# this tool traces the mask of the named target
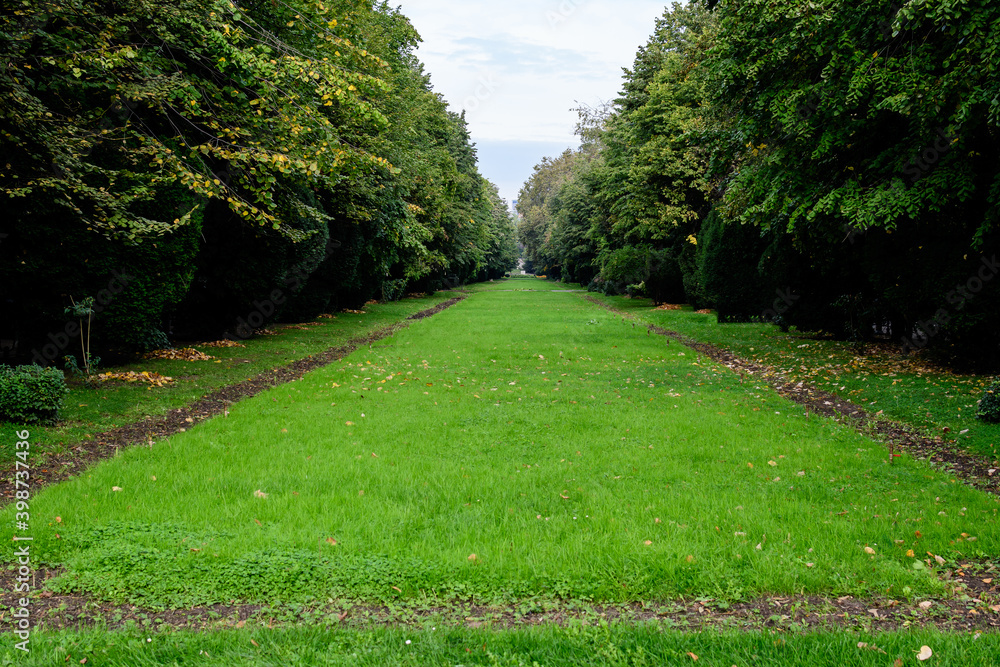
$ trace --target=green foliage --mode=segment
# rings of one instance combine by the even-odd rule
[[[623,284],[633,284],[643,282],[648,270],[649,248],[628,246],[615,250],[603,252],[599,259],[601,266],[601,275],[603,279]]]
[[[961,304],[947,296],[971,278],[980,255],[992,256],[998,243],[996,215],[1000,184],[997,144],[1000,103],[997,92],[999,6],[986,2],[897,3],[890,0],[857,4],[840,0],[819,5],[787,0],[776,3],[721,3],[718,10],[721,31],[705,67],[716,84],[712,101],[717,132],[712,176],[724,180],[726,189],[719,205],[727,221],[758,226],[788,240],[798,252],[782,254],[778,267],[803,279],[796,287],[819,302],[847,304],[841,309],[798,308],[789,316],[802,325],[868,338],[886,322],[896,339],[909,346],[917,325],[945,309],[950,319],[945,331],[927,343],[936,348],[996,359],[996,333],[1000,320],[997,293],[989,292]]]
[[[574,179],[577,166],[588,159],[584,152],[568,150],[556,159],[545,158],[534,169],[534,173],[521,190],[518,200],[518,210],[520,217],[517,228],[519,242],[524,246],[524,257],[530,263],[534,274],[560,277],[562,258],[553,246],[553,228],[556,220],[552,208],[554,203],[559,209],[563,203],[555,200],[563,185]]]
[[[783,0],[771,2],[676,3],[666,10],[625,76],[621,95],[611,108],[581,110],[579,169],[567,157],[542,163],[522,193],[521,240],[535,269],[588,283],[591,276],[577,269],[599,258],[602,271],[592,285],[616,292],[631,284],[657,285],[651,274],[621,282],[622,259],[645,247],[676,261],[688,303],[718,308],[722,322],[763,317],[783,325],[823,331],[860,341],[893,338],[906,350],[929,346],[942,356],[1000,364],[1000,290],[996,289],[1000,199],[1000,5],[984,1],[920,3]],[[558,193],[565,191],[572,206],[563,206]]]
[[[114,271],[132,277],[127,286],[105,301],[94,322],[95,344],[109,350],[138,351],[167,344],[166,335],[217,336],[258,311],[267,322],[279,317],[312,317],[330,308],[355,307],[384,293],[404,294],[409,284],[454,273],[463,281],[500,276],[516,262],[513,223],[495,188],[481,177],[464,117],[450,112],[412,52],[420,39],[404,15],[383,3],[325,3],[314,0],[250,0],[238,6],[226,0],[126,0],[116,3],[39,1],[0,15],[0,93],[8,103],[0,109],[0,189],[11,204],[0,231],[9,235],[2,247],[0,302],[13,333],[28,348],[45,345],[48,332],[62,328],[63,294],[100,295]]]
[[[612,107],[579,109],[581,149],[541,163],[521,193],[518,204],[522,218],[518,235],[535,270],[585,284],[590,283],[605,292],[619,292],[640,285],[657,299],[685,300],[682,256],[708,208],[712,184],[704,177],[709,153],[694,140],[705,128],[706,84],[696,65],[704,59],[713,33],[714,17],[701,6],[673,4],[657,22],[655,33],[637,55],[634,68],[626,73],[623,94]]]
[[[981,420],[991,423],[1000,423],[1000,380],[997,380],[985,389],[981,399],[980,399],[976,415]]]
[[[51,368],[43,368],[37,365],[12,367],[0,365],[0,420],[19,424],[48,423],[56,421],[65,396],[68,392],[63,371]]]

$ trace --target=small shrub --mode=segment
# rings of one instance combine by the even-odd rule
[[[982,420],[991,423],[1000,423],[1000,380],[996,380],[991,385],[987,387],[979,403],[977,413],[977,417]]]
[[[37,365],[13,367],[0,366],[0,421],[23,423],[51,422],[56,420],[64,398],[68,390],[63,372],[53,368],[43,368]]]

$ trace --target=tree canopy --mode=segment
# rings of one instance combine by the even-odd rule
[[[406,17],[384,2],[299,0],[41,0],[15,4],[0,14],[0,189],[6,196],[2,299],[12,338],[29,341],[54,327],[69,295],[96,295],[113,270],[135,274],[127,290],[109,305],[98,329],[109,345],[142,348],[161,341],[163,332],[198,334],[223,331],[276,287],[287,287],[294,299],[272,316],[300,316],[439,286],[446,275],[465,281],[500,276],[515,264],[513,220],[495,188],[478,173],[476,154],[463,117],[450,111],[413,53],[420,38]]]
[[[724,1],[669,6],[625,75],[621,95],[598,123],[583,131],[581,151],[541,164],[519,200],[520,237],[529,254],[541,254],[546,271],[607,291],[640,293],[717,309],[720,321],[762,320],[864,340],[891,337],[906,351],[924,347],[999,361],[1000,291],[996,289],[1000,171],[997,146],[1000,97],[998,87],[1000,8],[989,2],[904,3],[788,0],[766,3]],[[556,180],[561,186],[542,199],[525,196],[536,184]],[[572,209],[587,215],[567,215],[565,192],[577,192]],[[578,270],[582,255],[595,268],[592,276]],[[564,162],[585,163],[565,179]],[[795,293],[775,310],[776,295]],[[555,244],[561,237],[584,242]]]

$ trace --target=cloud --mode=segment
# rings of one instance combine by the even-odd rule
[[[500,165],[499,159],[491,159],[490,150],[521,145],[525,151],[517,161],[520,165],[532,160],[521,180],[530,176],[536,147],[577,144],[573,132],[577,118],[573,108],[615,99],[621,87],[622,68],[631,67],[637,49],[646,42],[665,6],[664,2],[643,0],[507,0],[503,3],[474,0],[402,0],[401,11],[408,16],[424,40],[417,53],[430,75],[435,90],[443,95],[455,112],[465,110],[474,142],[479,143],[484,175],[492,179],[486,165]],[[506,149],[497,154],[515,159]],[[511,197],[510,187],[503,188],[505,196]]]

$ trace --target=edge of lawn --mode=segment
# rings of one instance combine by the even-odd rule
[[[284,329],[306,330],[312,344],[311,348],[304,343],[302,352],[288,357],[281,363],[249,375],[240,372],[249,359],[237,359],[239,363],[227,367],[234,372],[223,375],[224,380],[215,384],[199,385],[197,375],[186,377],[180,390],[189,393],[192,388],[198,388],[192,400],[176,401],[177,397],[158,393],[159,387],[150,386],[149,391],[133,394],[146,417],[119,425],[113,423],[105,430],[52,445],[39,447],[35,441],[39,433],[50,437],[59,432],[60,424],[46,427],[3,423],[4,429],[25,430],[32,434],[32,485],[35,490],[73,477],[100,461],[113,457],[123,448],[157,441],[183,431],[215,416],[226,413],[230,405],[254,396],[270,388],[298,380],[311,371],[336,362],[362,347],[386,338],[407,327],[410,321],[425,319],[465,299],[469,295],[448,293],[407,301],[415,305],[435,304],[427,309],[406,308],[397,316],[373,324],[361,319],[351,322],[333,346],[317,337],[319,319],[314,320],[316,329],[309,330],[308,323],[281,325]],[[271,352],[266,339],[258,337],[244,341],[246,348],[236,348],[242,356],[257,357],[254,361],[265,361],[264,356]],[[76,382],[67,397],[68,404],[79,400],[95,400],[103,389]],[[14,479],[16,459],[11,453],[0,466],[0,477],[8,481]],[[15,485],[6,483],[0,497],[0,508],[14,500]],[[156,360],[143,362],[143,366],[156,368],[171,363]],[[105,422],[125,416],[122,410],[105,414]],[[379,307],[373,303],[366,308]]]
[[[621,299],[600,294],[588,293],[579,296],[620,316],[643,323],[652,333],[671,338],[745,377],[768,386],[779,394],[811,411],[847,424],[866,436],[886,445],[889,458],[902,451],[952,475],[970,486],[994,495],[1000,495],[1000,461],[972,450],[957,441],[933,434],[901,419],[872,411],[836,393],[825,390],[811,383],[787,377],[779,368],[756,361],[748,361],[723,344],[703,342],[690,335],[665,329],[646,317],[653,309],[624,311],[614,302]]]

